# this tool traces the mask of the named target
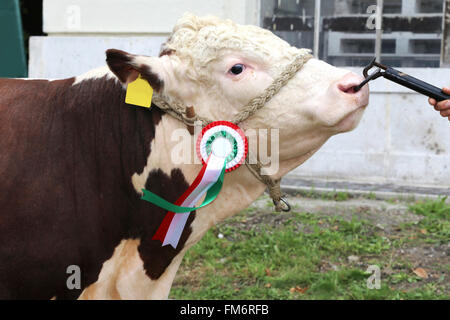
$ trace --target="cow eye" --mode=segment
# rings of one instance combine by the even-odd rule
[[[230,73],[234,75],[238,75],[242,73],[245,69],[245,66],[242,64],[237,64],[233,66],[229,71]]]

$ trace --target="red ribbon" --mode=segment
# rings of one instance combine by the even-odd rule
[[[167,232],[175,214],[174,212],[167,212],[163,220],[158,229],[152,238],[152,240],[158,240],[164,242]],[[201,170],[194,181],[186,191],[182,195],[180,198],[178,198],[174,204],[180,206],[186,199],[189,195],[199,184],[202,180],[207,166],[207,161],[203,166]]]

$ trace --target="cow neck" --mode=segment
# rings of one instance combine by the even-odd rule
[[[136,172],[141,172],[147,164],[147,158],[151,151],[151,143],[155,135],[155,128],[161,119],[163,112],[154,107],[151,113],[146,108],[130,108],[125,102],[125,92],[121,84],[116,79],[105,76],[100,78],[87,79],[71,87],[71,105],[76,106],[71,113],[70,121],[79,132],[85,134],[80,138],[82,142],[83,153],[87,155],[95,155],[95,162],[101,172],[112,172],[127,185],[127,190],[132,198],[134,189],[128,179]]]
[[[293,60],[272,83],[269,87],[267,87],[261,95],[251,100],[247,105],[240,109],[241,111],[229,121],[238,125],[253,115],[267,104],[297,73],[312,57],[309,50],[297,56]],[[257,156],[252,158],[250,154],[246,160],[246,165],[249,170],[258,180],[266,185],[277,211],[290,211],[290,207],[286,200],[282,198],[280,185],[281,179],[276,180],[267,175],[262,174],[261,170],[263,166]],[[205,126],[215,121],[196,115],[191,115],[186,111],[190,109],[178,103],[173,103],[169,104],[163,96],[158,95],[153,98],[153,102],[161,109],[186,124],[188,128],[194,126],[195,122],[199,121]],[[249,159],[256,159],[256,164],[250,164]]]

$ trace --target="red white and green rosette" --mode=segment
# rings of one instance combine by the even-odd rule
[[[197,154],[204,164],[212,153],[218,157],[225,158],[226,164],[226,173],[234,170],[244,163],[248,150],[248,142],[242,130],[233,123],[225,121],[218,121],[210,124],[204,128],[197,142]]]
[[[235,170],[244,163],[248,150],[248,142],[242,130],[237,126],[230,122],[224,121],[218,121],[210,124],[204,128],[198,138],[196,147],[198,156],[202,160],[203,164],[201,171],[191,185],[177,201],[173,204],[147,190],[143,189],[143,199],[169,211],[152,239],[161,241],[164,246],[169,244],[176,248],[190,213],[195,210],[211,203],[218,195],[222,187],[225,173]],[[206,192],[206,196],[201,205],[195,207],[196,204]]]

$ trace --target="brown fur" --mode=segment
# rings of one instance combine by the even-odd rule
[[[164,82],[153,72],[149,66],[145,65],[137,66],[133,65],[133,55],[123,51],[116,49],[108,49],[106,52],[106,61],[108,65],[111,70],[119,79],[123,83],[128,83],[134,81],[140,73],[143,78],[148,81],[152,88],[158,92],[163,88]]]
[[[49,299],[55,296],[59,299],[77,298],[85,288],[97,280],[103,263],[110,258],[116,246],[124,239],[141,239],[139,251],[147,274],[154,279],[158,278],[183,246],[191,231],[192,214],[176,250],[151,239],[165,214],[164,210],[142,200],[131,185],[131,176],[137,172],[142,172],[150,152],[150,143],[155,135],[155,128],[163,114],[155,105],[149,111],[144,108],[129,106],[124,103],[125,92],[117,80],[104,78],[85,80],[73,87],[74,78],[49,82],[45,80],[0,80],[0,299]],[[154,167],[145,187],[173,202],[184,192],[188,185],[181,171],[177,169],[173,170],[170,177]],[[69,290],[66,286],[67,277],[66,270],[69,265],[78,265],[81,269],[82,290]]]

